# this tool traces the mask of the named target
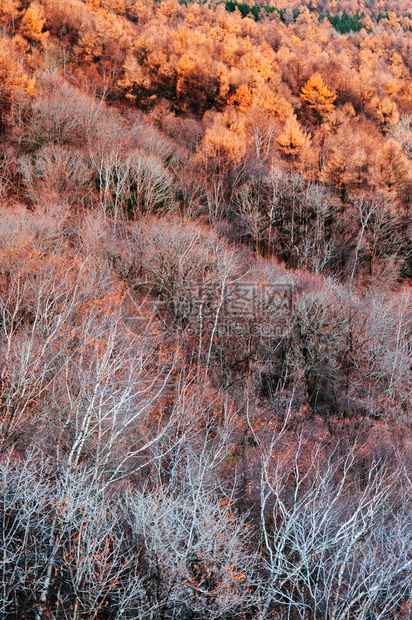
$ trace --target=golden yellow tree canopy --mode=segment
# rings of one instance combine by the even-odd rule
[[[321,115],[331,112],[334,108],[334,102],[336,98],[335,94],[329,90],[322,77],[319,73],[314,73],[302,89],[300,96],[307,104],[311,108]]]
[[[276,140],[279,147],[285,155],[296,155],[300,149],[308,144],[310,137],[303,132],[295,115],[291,115],[286,121],[283,132]]]

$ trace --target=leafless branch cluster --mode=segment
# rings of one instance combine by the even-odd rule
[[[410,480],[397,471],[390,471],[380,462],[360,474],[352,453],[344,458],[329,459],[325,464],[316,453],[308,462],[304,462],[302,447],[298,446],[292,468],[284,469],[274,453],[267,452],[262,469],[261,516],[264,555],[268,578],[268,598],[279,611],[279,618],[324,618],[329,620],[385,618],[411,614],[412,591],[411,587],[412,555],[411,489]]]
[[[62,618],[97,618],[102,614],[108,618],[173,618],[180,617],[221,618],[246,612],[254,604],[255,572],[257,557],[248,550],[249,532],[244,523],[233,513],[230,500],[220,500],[201,488],[194,494],[172,495],[165,489],[145,490],[123,489],[121,495],[109,493],[95,482],[90,474],[84,472],[56,474],[51,462],[32,450],[24,461],[16,460],[11,453],[3,458],[0,469],[0,516],[2,528],[2,550],[0,558],[1,588],[0,602],[2,617]]]

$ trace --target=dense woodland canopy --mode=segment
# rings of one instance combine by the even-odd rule
[[[281,0],[260,3],[129,0],[0,0],[0,617],[9,620],[213,620],[390,620],[412,617],[412,7],[407,1]]]

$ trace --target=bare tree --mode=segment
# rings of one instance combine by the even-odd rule
[[[242,522],[232,513],[229,499],[218,500],[201,491],[193,504],[191,498],[178,497],[174,498],[163,492],[159,492],[147,496],[141,495],[128,499],[129,514],[128,518],[134,539],[141,542],[141,583],[143,584],[139,617],[164,618],[196,614],[200,618],[220,618],[238,613],[246,613],[248,608],[256,604],[256,598],[253,594],[255,558],[247,549],[247,530]]]
[[[126,154],[122,148],[115,146],[108,149],[103,149],[96,154],[92,153],[91,157],[98,180],[100,192],[100,203],[104,214],[113,215],[116,227],[120,215],[149,215],[161,207],[171,211],[173,207],[173,180],[171,175],[166,169],[158,156],[141,150],[135,150]]]
[[[11,453],[2,459],[0,466],[0,516],[2,527],[2,540],[0,562],[1,583],[0,606],[3,617],[18,618],[21,612],[37,620],[48,617],[60,620],[69,616],[75,620],[96,618],[103,614],[109,618],[167,618],[196,613],[201,619],[226,617],[238,613],[244,613],[256,603],[254,574],[258,557],[249,551],[249,532],[245,524],[232,510],[230,498],[218,498],[202,489],[194,503],[192,496],[174,495],[161,488],[140,492],[132,488],[122,489],[121,494],[109,494],[92,480],[86,472],[64,472],[54,477],[52,463],[35,451],[31,451],[26,458],[19,461]]]
[[[82,151],[59,145],[47,145],[38,152],[36,159],[26,156],[19,159],[19,166],[23,181],[26,197],[35,204],[43,203],[51,198],[55,200],[63,199],[76,206],[90,202],[92,190],[92,172]]]
[[[383,463],[376,462],[359,477],[357,464],[352,451],[346,458],[329,457],[326,462],[315,452],[309,462],[305,461],[303,446],[299,445],[292,465],[286,468],[275,456],[276,438],[264,456],[262,471],[261,514],[262,533],[268,574],[268,605],[280,606],[284,618],[323,618],[333,620],[379,618],[390,618],[411,596],[411,579],[412,569],[410,513],[411,490],[410,483],[400,472],[390,473]],[[272,529],[267,525],[271,514]]]

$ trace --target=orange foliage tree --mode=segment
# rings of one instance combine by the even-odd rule
[[[32,2],[25,12],[20,24],[19,32],[31,42],[43,45],[50,34],[47,31],[43,33],[43,29],[46,22],[44,7],[37,2]]]
[[[294,157],[300,153],[301,149],[309,143],[310,137],[303,132],[295,115],[291,115],[286,121],[283,132],[278,136],[276,140],[282,152],[287,156]]]
[[[300,96],[305,103],[321,117],[333,111],[334,107],[334,102],[336,98],[335,94],[329,90],[322,77],[319,73],[314,73],[302,89]]]

